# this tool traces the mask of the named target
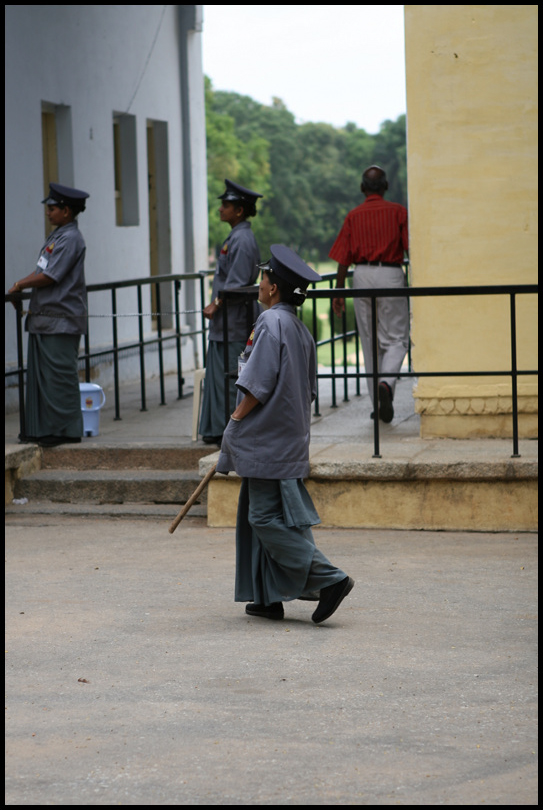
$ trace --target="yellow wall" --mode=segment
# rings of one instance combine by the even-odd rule
[[[405,5],[408,173],[412,285],[424,286],[537,283],[537,5]],[[496,370],[510,369],[509,298],[412,298],[412,357],[415,371]],[[511,435],[511,384],[509,378],[420,378],[415,390],[416,410],[421,413],[421,435],[465,436]],[[518,368],[537,369],[537,322],[536,295],[517,297]],[[535,377],[523,377],[519,383],[520,430],[522,436],[537,435],[537,391]]]

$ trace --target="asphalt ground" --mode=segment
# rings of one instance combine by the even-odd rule
[[[537,537],[533,534],[503,534],[315,529],[316,544],[357,583],[332,618],[317,627],[309,620],[315,603],[288,602],[284,622],[250,618],[234,600],[234,530],[207,528],[205,519],[188,516],[173,535],[167,533],[171,518],[134,520],[25,514],[23,510],[6,518],[6,805],[537,805]]]

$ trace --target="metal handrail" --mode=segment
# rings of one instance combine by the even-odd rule
[[[429,377],[510,376],[512,380],[513,420],[513,457],[518,457],[518,393],[517,378],[521,375],[538,375],[538,370],[518,370],[517,365],[516,334],[516,296],[520,294],[538,294],[538,285],[508,285],[431,287],[377,288],[371,290],[331,288],[335,274],[322,275],[321,281],[329,281],[330,289],[308,289],[308,299],[313,301],[313,336],[317,339],[316,299],[330,299],[331,337],[317,343],[318,348],[330,342],[332,349],[332,369],[331,373],[317,372],[318,379],[332,379],[332,407],[336,407],[336,381],[344,380],[344,401],[348,401],[347,393],[348,381],[354,377],[359,395],[361,378],[373,377],[375,403],[379,377],[386,376],[378,372],[376,329],[376,300],[380,297],[408,297],[483,295],[510,295],[511,368],[504,371],[450,371],[412,372],[410,364],[408,372],[401,371],[401,377]],[[79,358],[85,365],[85,379],[90,382],[90,359],[114,354],[115,420],[120,419],[119,352],[138,347],[140,355],[141,410],[146,411],[145,369],[144,356],[145,346],[157,344],[159,353],[161,405],[165,404],[162,348],[164,343],[175,340],[177,353],[178,398],[182,398],[184,380],[182,376],[180,312],[178,300],[181,281],[198,281],[201,303],[205,298],[205,279],[214,271],[202,271],[198,273],[158,276],[88,285],[87,292],[112,291],[112,314],[102,316],[112,318],[113,347],[92,352],[90,348],[90,337],[86,336],[84,353]],[[356,354],[356,371],[347,372],[346,343],[353,337],[358,341],[357,330],[346,332],[344,315],[342,332],[335,333],[335,323],[332,312],[332,299],[339,298],[370,298],[372,307],[373,346],[373,373],[360,372],[358,344]],[[127,287],[138,287],[138,311],[134,316],[139,318],[139,340],[119,347],[117,332],[117,309],[116,290]],[[30,299],[30,293],[5,294],[5,301],[14,304],[17,311],[17,368],[5,372],[5,377],[18,375],[21,441],[25,439],[24,398],[24,376],[26,369],[24,364],[22,331],[23,301]],[[142,286],[156,285],[157,307],[157,337],[143,338]],[[160,284],[173,283],[175,308],[175,327],[170,334],[163,335],[160,302]],[[254,300],[258,298],[258,286],[220,291],[219,296],[228,304],[228,299]],[[206,363],[207,325],[202,310],[193,310],[192,314],[201,313],[201,328],[190,331],[182,336],[201,336],[201,348],[204,368]],[[343,341],[343,372],[335,371],[335,347],[337,341]],[[374,408],[374,458],[380,458],[378,412]],[[225,355],[225,369],[227,369],[228,336],[228,306],[224,306],[223,330]],[[229,381],[236,376],[225,371],[225,417],[229,419]],[[315,403],[315,415],[319,415],[319,399]]]
[[[120,420],[120,399],[119,354],[131,349],[138,349],[140,361],[141,410],[146,412],[145,346],[157,345],[159,354],[159,376],[161,405],[165,404],[163,345],[175,340],[179,399],[183,397],[183,386],[181,341],[182,337],[200,336],[201,340],[201,349],[204,367],[206,362],[207,325],[201,309],[191,311],[191,315],[201,313],[201,327],[181,334],[181,311],[179,307],[179,294],[182,282],[195,281],[199,285],[200,301],[204,302],[206,277],[211,274],[208,270],[197,273],[164,275],[87,285],[87,294],[106,291],[111,291],[111,313],[107,315],[89,315],[89,318],[98,317],[111,318],[112,332],[112,346],[91,352],[89,329],[84,337],[84,351],[79,357],[79,362],[84,364],[85,380],[90,381],[91,359],[113,355],[115,420]],[[24,376],[26,372],[23,349],[23,302],[30,299],[32,293],[7,293],[4,302],[14,304],[16,311],[17,358],[17,368],[6,370],[5,377],[18,376],[20,440],[26,441],[24,392]],[[117,317],[121,317],[117,312],[117,290],[130,287],[137,288],[137,312],[132,315],[138,318],[139,340],[118,345]],[[142,287],[154,285],[156,297],[156,321],[157,329],[156,336],[143,337],[143,319],[148,314],[143,311]],[[173,284],[173,313],[164,313],[161,308],[161,285]],[[163,329],[163,318],[166,314],[174,316],[174,327],[165,335]]]
[[[510,303],[511,369],[499,371],[451,371],[401,372],[401,377],[430,377],[511,376],[512,383],[513,458],[519,457],[518,446],[518,392],[517,379],[519,375],[538,375],[538,370],[519,370],[517,366],[516,325],[516,296],[520,294],[538,294],[538,284],[516,284],[512,285],[495,285],[354,289],[350,288],[320,289],[309,289],[307,299],[362,298],[371,298],[372,321],[373,373],[353,372],[336,372],[334,355],[332,356],[332,373],[317,373],[317,379],[332,379],[334,384],[336,379],[361,378],[371,377],[373,381],[374,402],[378,403],[378,377],[389,376],[378,371],[378,362],[376,302],[378,298],[391,297],[473,296],[482,295],[510,295]],[[244,298],[250,300],[258,297],[258,287],[249,287],[236,290],[224,290],[219,293],[219,297],[225,300],[223,328],[223,335],[228,335],[227,317],[228,299]],[[381,458],[380,452],[378,408],[374,407],[374,458]],[[235,375],[225,371],[225,416],[229,418],[229,382]],[[316,339],[316,318],[313,316],[314,335]],[[332,347],[336,338],[332,326]],[[227,354],[225,350],[225,369],[228,369]],[[345,333],[336,337],[345,340]],[[322,280],[326,280],[330,277],[323,276]]]

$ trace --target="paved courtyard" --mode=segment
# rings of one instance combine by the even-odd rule
[[[335,615],[319,627],[310,622],[313,603],[289,602],[283,623],[249,618],[233,600],[234,546],[232,529],[208,529],[204,519],[188,516],[173,535],[167,533],[171,518],[139,520],[21,514],[9,514],[6,523],[6,741],[6,805],[537,805],[537,540],[536,535],[316,529],[318,547],[356,579],[356,586]]]

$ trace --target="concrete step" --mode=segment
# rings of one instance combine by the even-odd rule
[[[41,469],[88,470],[100,469],[105,470],[198,470],[199,460],[214,451],[215,447],[199,446],[193,443],[185,446],[175,446],[150,443],[119,445],[93,445],[86,442],[76,445],[63,445],[53,448],[42,448]]]
[[[210,454],[210,448],[190,442],[180,446],[156,443],[141,443],[106,445],[84,442],[79,445],[64,445],[53,448],[40,448],[35,445],[13,445],[6,449],[6,514],[25,512],[35,514],[82,514],[118,517],[174,517],[202,480],[197,468],[200,460]],[[207,491],[205,490],[191,509],[191,516],[206,517]],[[27,500],[23,505],[14,501]]]
[[[435,443],[420,442],[402,457],[398,447],[396,458],[375,460],[365,445],[313,445],[310,449],[310,473],[305,483],[321,519],[321,526],[339,528],[383,528],[470,531],[538,531],[538,460],[530,456],[512,459],[504,446],[494,446],[494,456],[487,444],[485,455],[475,442],[441,444]],[[240,479],[232,473],[214,476],[208,487],[207,514],[208,525],[214,527],[234,527],[236,523]],[[212,454],[200,461],[200,472],[203,477],[217,460],[219,454]],[[528,454],[530,449],[525,443],[524,448]]]
[[[174,470],[75,470],[43,469],[16,481],[14,489],[14,498],[19,499],[26,498],[30,502],[109,504],[135,503],[180,505],[186,502],[201,481],[198,471]],[[197,503],[204,504],[208,496],[205,489]]]

